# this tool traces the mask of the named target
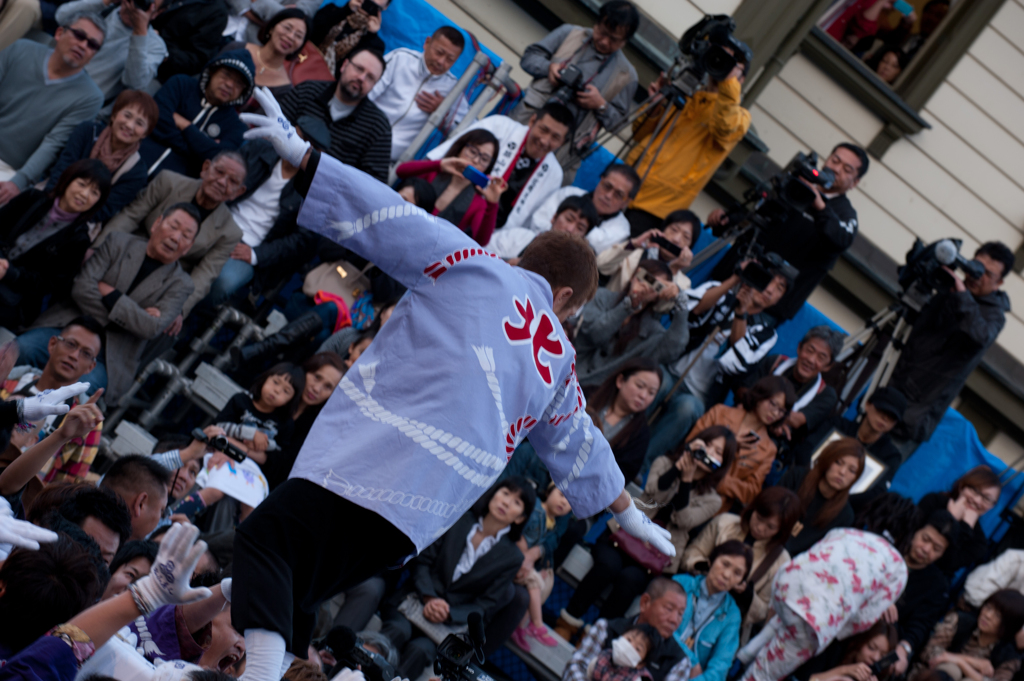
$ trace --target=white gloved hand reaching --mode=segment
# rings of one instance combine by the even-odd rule
[[[275,98],[266,87],[257,87],[254,91],[254,97],[264,111],[264,115],[244,113],[240,115],[242,122],[254,127],[244,133],[244,139],[265,139],[271,142],[279,156],[294,166],[299,167],[311,145],[299,136],[294,126],[288,122]]]
[[[232,578],[228,577],[223,579],[220,584],[221,588],[221,593],[224,598],[229,604],[231,603],[232,583]]]
[[[671,557],[676,555],[676,551],[671,541],[671,535],[669,531],[655,524],[631,502],[628,507],[620,513],[613,513],[614,518],[625,532],[636,538],[649,543],[656,549],[665,555]]]
[[[63,403],[69,399],[87,391],[90,386],[89,382],[80,382],[53,390],[47,390],[38,395],[18,401],[18,416],[22,422],[33,423],[51,415],[62,415],[70,412],[70,406]]]
[[[9,544],[17,548],[22,548],[34,550],[38,550],[41,543],[55,542],[59,536],[54,532],[40,527],[26,521],[14,519],[14,514],[7,500],[0,497],[0,544]]]
[[[342,668],[332,679],[332,681],[366,681],[362,671],[348,668]]]
[[[189,583],[196,566],[207,547],[204,541],[196,541],[200,529],[192,525],[183,525],[175,523],[166,534],[160,545],[160,549],[149,574],[133,584],[129,587],[138,606],[144,614],[149,614],[164,605],[179,605],[207,598],[212,595],[208,587],[192,588]]]

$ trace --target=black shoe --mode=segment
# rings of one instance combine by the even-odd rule
[[[311,311],[284,326],[281,330],[261,341],[251,344],[240,349],[232,348],[231,352],[233,364],[238,367],[251,364],[260,360],[279,353],[291,346],[295,346],[311,339],[323,329],[323,320],[317,313]]]

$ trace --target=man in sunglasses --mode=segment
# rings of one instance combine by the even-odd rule
[[[53,49],[30,40],[20,40],[0,53],[0,128],[5,132],[0,138],[0,205],[6,204],[49,168],[58,156],[75,126],[82,121],[92,119],[99,111],[103,102],[103,93],[83,69],[102,46],[105,36],[104,20],[92,15],[81,15],[69,25],[58,28],[55,34],[56,45]]]

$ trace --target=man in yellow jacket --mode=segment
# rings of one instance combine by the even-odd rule
[[[631,225],[631,235],[636,236],[652,228],[658,228],[669,213],[688,208],[721,163],[747,132],[751,119],[749,111],[740,106],[741,88],[748,66],[743,52],[734,53],[738,64],[722,82],[710,81],[708,88],[695,94],[680,112],[672,113],[640,163],[636,164],[661,118],[663,104],[657,107],[635,127],[634,134],[638,143],[627,158],[627,162],[635,167],[641,178],[647,173],[646,179],[626,215]],[[655,97],[668,82],[664,72],[648,89],[649,96]],[[678,117],[673,127],[672,116]]]

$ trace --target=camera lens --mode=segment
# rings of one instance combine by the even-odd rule
[[[726,79],[738,62],[735,57],[727,52],[724,48],[718,45],[712,45],[706,52],[703,58],[703,62],[705,69],[710,77],[715,80],[720,81]]]

